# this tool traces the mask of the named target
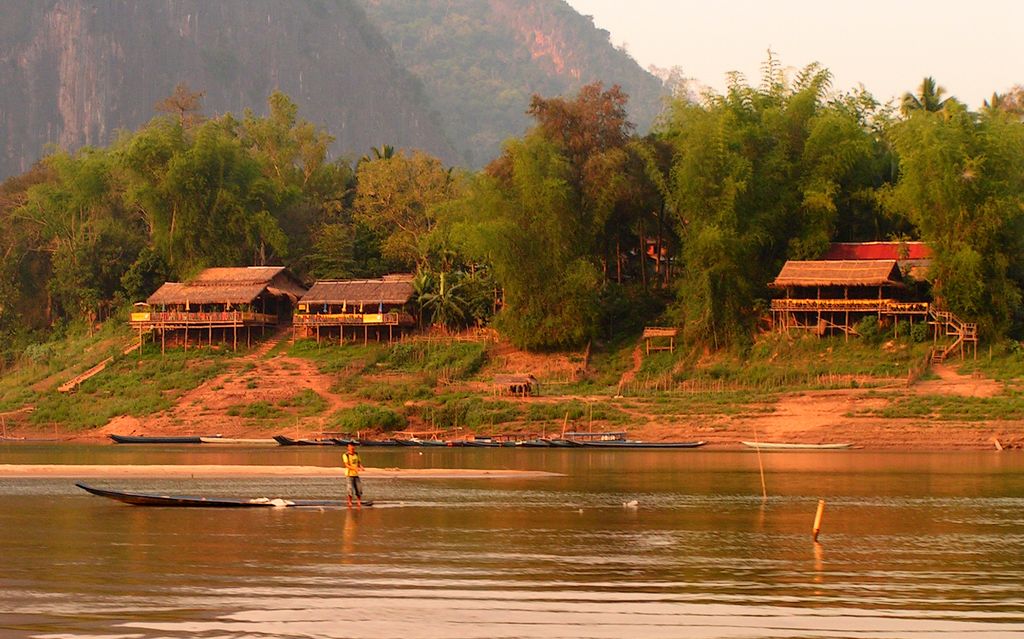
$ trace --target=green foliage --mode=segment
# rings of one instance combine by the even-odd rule
[[[383,363],[391,369],[409,372],[431,372],[443,374],[450,379],[464,379],[476,373],[486,361],[486,345],[478,342],[443,342],[433,343],[425,342],[400,343],[391,347]]]
[[[464,428],[475,431],[521,420],[522,416],[519,406],[515,403],[503,401],[487,401],[478,396],[455,395],[441,398],[439,403],[420,405],[416,409],[421,419],[433,428],[444,429]]]
[[[380,249],[382,257],[408,269],[426,263],[430,236],[436,224],[436,209],[454,198],[458,188],[457,176],[443,166],[439,160],[417,150],[410,155],[400,152],[391,156],[360,163],[356,173],[357,181],[354,204],[356,220],[381,237]]]
[[[961,317],[979,322],[982,332],[997,338],[1006,333],[1024,312],[1022,301],[1024,238],[1024,127],[1019,118],[997,110],[978,117],[955,102],[938,111],[918,110],[892,128],[892,143],[899,157],[900,181],[885,194],[888,207],[906,212],[936,253],[932,274],[936,298]]]
[[[853,328],[861,338],[872,343],[877,342],[882,335],[877,316],[869,315],[858,322]]]
[[[869,115],[861,110],[875,104],[862,96],[826,100],[831,74],[813,64],[802,71],[791,84],[786,82],[777,61],[769,56],[760,89],[750,87],[734,76],[725,95],[710,97],[703,106],[678,99],[669,109],[660,134],[674,146],[675,156],[668,196],[683,243],[684,270],[678,297],[688,339],[718,347],[745,342],[756,317],[757,300],[768,296],[767,286],[787,258],[816,258],[834,237],[841,206],[848,215],[879,180],[874,168],[885,151],[877,132],[868,127]]]
[[[59,393],[55,389],[41,395],[31,416],[31,422],[39,425],[57,423],[72,430],[99,427],[120,414],[142,417],[171,407],[182,394],[223,371],[227,354],[202,351],[189,353],[187,360],[182,352],[170,352],[161,358],[158,349],[148,348],[140,360],[136,354],[119,358],[100,374],[86,381],[72,394]]]
[[[280,417],[282,413],[281,409],[265,401],[258,401],[245,405],[238,405],[230,407],[226,413],[231,416],[238,416],[250,419],[261,420],[274,419]]]
[[[429,379],[414,382],[388,380],[361,386],[356,389],[356,394],[363,398],[381,402],[404,402],[412,400],[429,398],[433,396],[433,382]]]
[[[311,389],[306,388],[291,397],[280,401],[278,405],[282,407],[297,409],[298,414],[302,416],[314,416],[323,412],[328,406],[327,402],[322,396]]]
[[[332,427],[345,432],[354,433],[360,430],[377,429],[388,431],[404,428],[408,422],[404,416],[389,408],[368,404],[360,404],[354,407],[340,410],[331,416],[329,423]]]

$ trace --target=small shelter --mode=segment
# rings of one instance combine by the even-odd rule
[[[522,397],[533,396],[539,394],[540,388],[538,380],[531,374],[500,374],[495,376],[494,381],[494,387],[497,394],[504,395],[506,394],[515,397]]]
[[[648,355],[653,351],[668,350],[670,353],[674,351],[675,340],[678,333],[678,329],[673,327],[644,327],[643,336],[645,343],[646,354]],[[664,339],[668,340],[666,345]]]
[[[173,341],[179,337],[187,350],[190,335],[198,332],[199,342],[205,336],[211,345],[216,338],[225,341],[230,340],[236,349],[240,331],[244,331],[247,344],[251,343],[251,329],[258,328],[261,334],[268,328],[286,324],[290,321],[295,302],[307,291],[302,282],[283,266],[259,266],[255,267],[220,267],[207,269],[188,282],[166,282],[143,303],[136,304],[130,319],[130,324],[140,332],[140,338],[147,332],[159,333],[163,349],[169,336]]]
[[[315,335],[318,341],[323,337],[335,335],[343,342],[346,337],[346,327],[351,338],[356,339],[361,336],[364,342],[368,341],[371,334],[379,341],[386,334],[389,341],[394,340],[395,332],[413,328],[417,323],[411,312],[411,302],[413,295],[412,274],[395,274],[376,279],[329,281],[318,281],[299,301],[293,321],[293,331],[306,337]]]

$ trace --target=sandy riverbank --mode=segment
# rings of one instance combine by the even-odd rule
[[[344,477],[344,470],[337,468],[313,466],[223,465],[94,465],[0,464],[0,477],[108,478],[177,477],[198,477],[202,478],[225,477]],[[511,470],[366,468],[362,475],[367,478],[452,479],[519,479],[556,477],[560,474],[541,471]]]

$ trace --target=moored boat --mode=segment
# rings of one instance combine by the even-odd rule
[[[635,440],[625,440],[623,441],[608,441],[580,442],[582,447],[597,448],[632,449],[684,449],[700,447],[706,445],[706,441],[661,442],[647,442]]]
[[[847,449],[851,448],[855,445],[849,442],[837,443],[816,444],[777,442],[764,442],[742,441],[740,443],[747,447],[764,450],[828,450]]]
[[[330,446],[347,445],[347,441],[343,443],[336,438],[300,439],[296,439],[281,435],[276,435],[272,437],[280,446]]]
[[[126,435],[110,434],[109,437],[115,442],[121,444],[198,444],[202,443],[202,436],[132,436]],[[213,438],[218,436],[207,436]]]
[[[271,438],[237,438],[215,437],[210,437],[200,436],[201,443],[208,444],[217,444],[230,445],[249,446],[278,445],[277,441]]]

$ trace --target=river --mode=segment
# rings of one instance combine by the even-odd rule
[[[367,466],[414,468],[496,468],[548,470],[564,476],[538,479],[367,479],[366,492],[378,505],[364,509],[186,509],[133,507],[86,494],[64,478],[0,478],[0,636],[6,639],[295,638],[431,638],[930,637],[1024,637],[1024,454],[1017,452],[880,453],[868,451],[762,453],[767,500],[762,499],[758,457],[754,452],[709,450],[397,449],[362,449]],[[341,449],[33,445],[0,444],[0,463],[337,465]],[[326,478],[90,479],[90,483],[115,489],[238,497],[337,498],[344,491],[338,480]],[[827,501],[819,544],[812,543],[811,530],[818,499]]]

